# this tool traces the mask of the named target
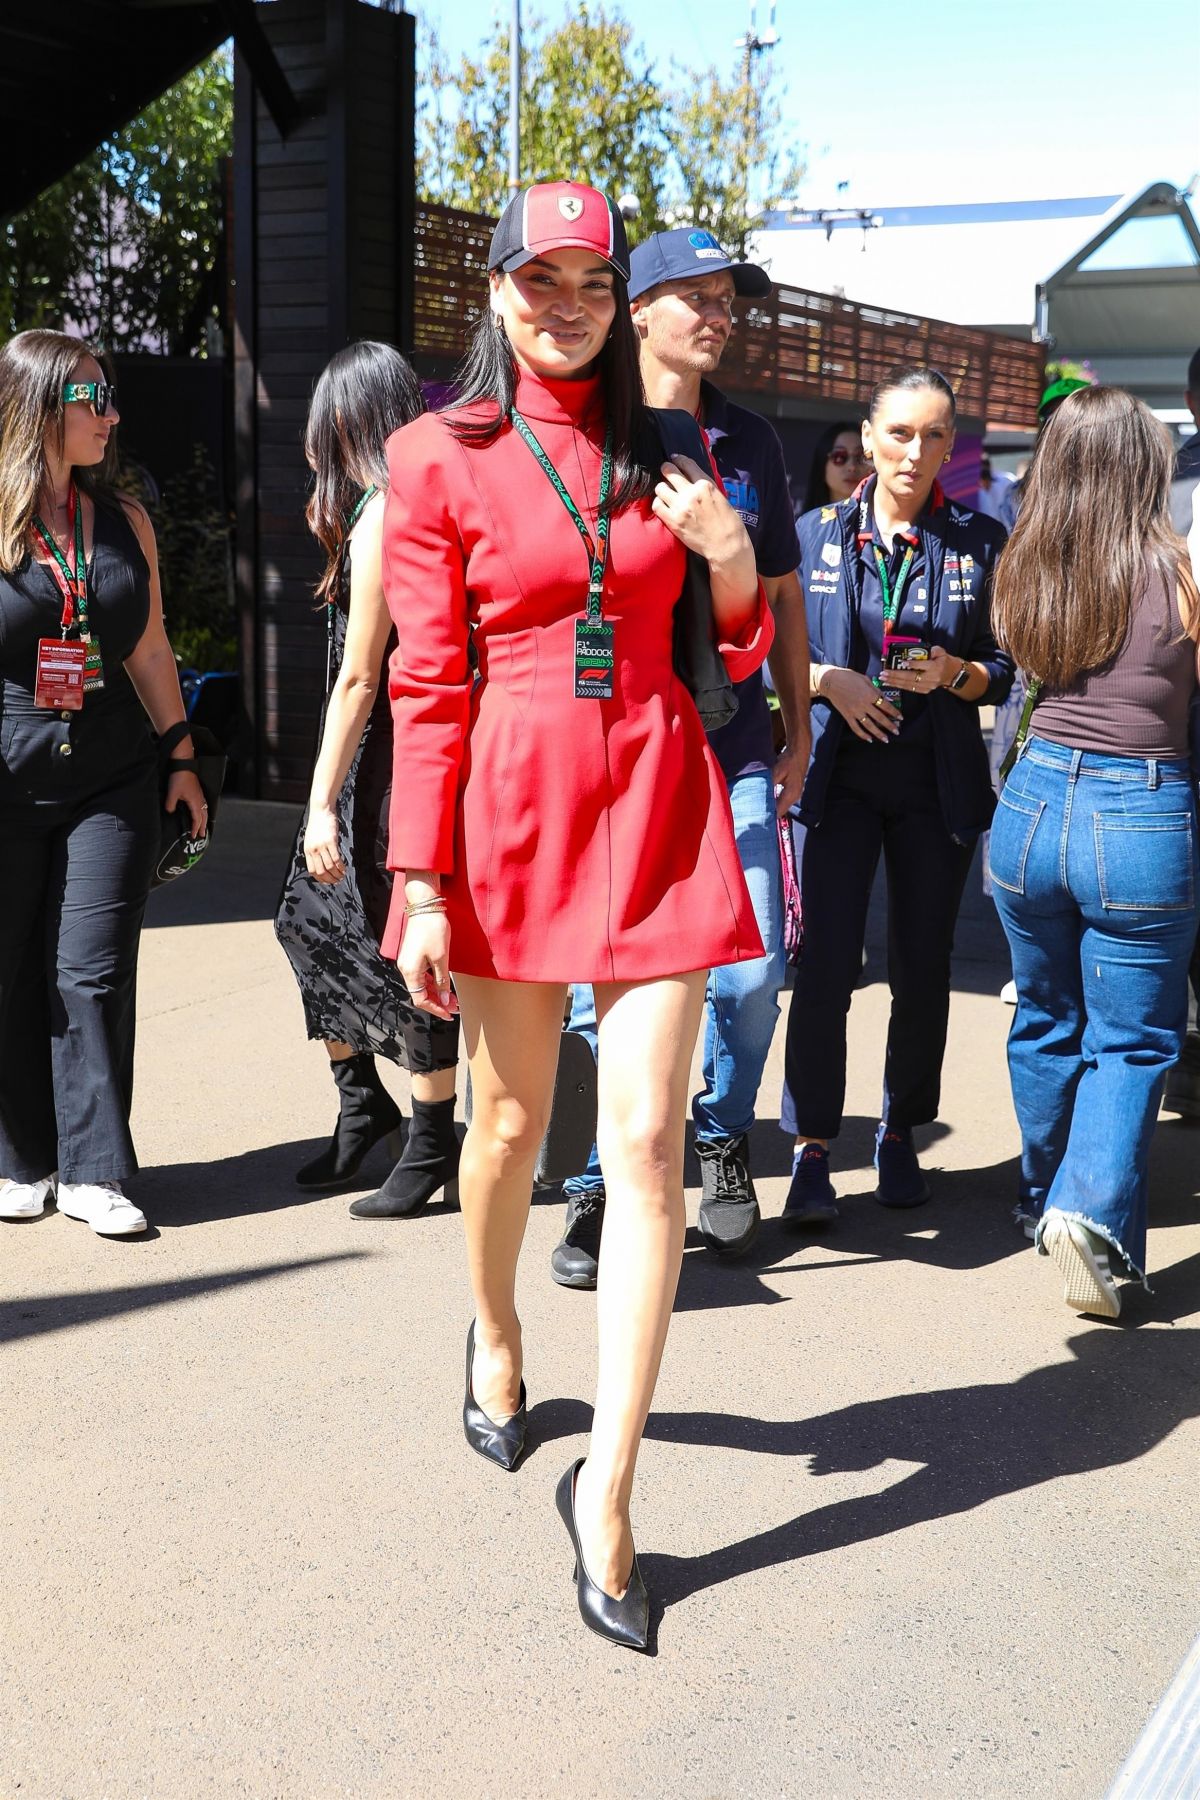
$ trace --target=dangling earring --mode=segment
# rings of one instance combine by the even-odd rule
[[[952,459],[952,455],[949,453],[943,457],[943,466],[948,465]]]

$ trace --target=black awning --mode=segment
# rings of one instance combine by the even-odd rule
[[[285,132],[295,107],[289,88],[259,26],[252,0],[5,0],[0,12],[0,219],[19,211],[231,36],[235,36],[277,125]]]

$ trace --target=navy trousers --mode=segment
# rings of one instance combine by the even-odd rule
[[[806,831],[798,848],[804,924],[804,947],[791,998],[787,1030],[781,1128],[790,1134],[831,1140],[839,1134],[845,1097],[847,1017],[860,970],[870,896],[881,852],[885,863],[888,897],[888,972],[892,1003],[885,1060],[882,1119],[896,1129],[931,1122],[937,1115],[947,1028],[954,929],[974,846],[956,843],[942,819],[932,748],[926,741],[866,745],[850,737],[840,750],[821,825]]]
[[[144,910],[157,852],[160,827],[157,770],[145,761],[127,771],[118,785],[91,795],[39,804],[0,805],[0,1174],[23,1183],[41,1179],[56,1169],[67,1182],[122,1181],[138,1168],[128,1124],[132,1098],[137,955]]]

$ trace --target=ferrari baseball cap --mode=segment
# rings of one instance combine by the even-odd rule
[[[732,275],[736,295],[761,298],[770,292],[771,282],[765,270],[755,263],[732,261],[712,233],[703,229],[681,228],[654,234],[636,247],[632,253],[629,290],[631,300],[662,283],[727,271]]]
[[[628,282],[630,270],[629,252],[623,219],[612,201],[593,187],[570,180],[535,184],[513,195],[495,227],[489,252],[488,270],[514,270],[555,249],[574,248],[592,250]]]

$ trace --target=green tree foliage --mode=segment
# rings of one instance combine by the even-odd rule
[[[521,127],[521,159],[523,180],[553,179],[571,170],[616,193],[633,192],[647,216],[658,216],[664,154],[663,100],[652,69],[634,48],[632,27],[618,16],[580,2],[573,17],[552,33],[537,23],[523,33]],[[434,33],[424,39],[417,181],[424,198],[494,215],[503,207],[508,191],[509,32],[499,29],[494,42],[452,70]]]
[[[224,164],[232,149],[232,58],[224,49],[191,72],[6,225],[0,236],[0,330],[7,334],[36,325],[73,328],[110,349],[151,349],[173,354],[203,352],[208,321],[216,316],[223,227]]]
[[[725,80],[715,68],[700,73],[676,67],[665,84],[634,42],[633,28],[619,13],[578,0],[573,12],[557,30],[536,22],[522,36],[521,174],[523,182],[571,175],[589,180],[615,196],[630,192],[639,200],[635,237],[670,224],[704,224],[732,249],[743,250],[757,214],[794,189],[804,169],[784,127],[782,99],[764,57]],[[492,42],[452,68],[435,33],[422,35],[417,183],[424,199],[496,215],[507,197],[508,149],[509,36],[499,28]]]

